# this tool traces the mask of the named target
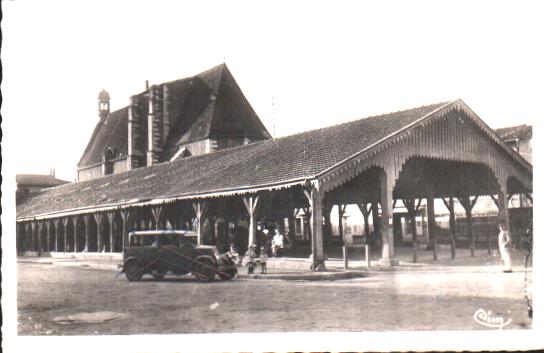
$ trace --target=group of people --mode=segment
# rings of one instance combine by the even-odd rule
[[[266,269],[269,251],[273,257],[279,257],[284,246],[284,238],[279,229],[275,227],[274,234],[271,238],[269,235],[269,230],[265,228],[261,229],[260,229],[262,236],[259,242],[261,243],[259,254],[256,253],[257,246],[254,244],[250,245],[244,256],[243,263],[248,269],[248,274],[254,273],[255,267],[259,266],[261,270],[261,274],[267,273],[267,269]]]

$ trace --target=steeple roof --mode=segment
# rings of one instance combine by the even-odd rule
[[[168,107],[170,120],[170,126],[169,133],[165,140],[163,160],[168,160],[178,149],[178,145],[211,138],[232,137],[247,137],[257,140],[272,138],[249,103],[244,96],[226,65],[224,63],[191,77],[164,83],[159,86],[167,86],[170,98]],[[79,169],[101,163],[103,152],[109,147],[116,150],[116,158],[126,157],[128,148],[128,106],[109,114],[107,119],[98,122],[86,148],[78,164]],[[137,95],[145,97],[149,94],[147,90]],[[147,115],[147,105],[144,106]]]

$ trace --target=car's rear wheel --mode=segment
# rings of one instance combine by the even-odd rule
[[[140,281],[143,275],[142,266],[137,261],[133,260],[127,262],[124,266],[124,270],[126,277],[129,281]]]
[[[206,258],[201,258],[196,260],[197,263],[195,267],[196,267],[193,273],[198,280],[203,281],[211,281],[213,280],[215,275],[214,266],[213,262],[210,259]]]

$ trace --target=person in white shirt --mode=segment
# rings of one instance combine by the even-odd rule
[[[284,245],[284,241],[283,236],[279,231],[279,229],[275,229],[275,234],[272,240],[272,250],[274,258],[279,256],[280,249],[282,249]]]
[[[500,254],[502,259],[504,263],[504,268],[503,272],[509,273],[512,272],[510,253],[510,248],[511,240],[509,232],[506,228],[506,225],[503,223],[499,223],[499,227],[500,231],[498,237],[498,242]]]

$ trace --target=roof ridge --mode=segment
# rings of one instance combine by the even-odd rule
[[[277,140],[297,136],[304,134],[321,130],[325,130],[327,129],[350,124],[373,118],[378,118],[385,117],[389,115],[392,115],[430,107],[432,106],[441,107],[454,101],[446,101],[437,103],[424,105],[412,108],[395,111],[377,115],[372,115],[343,122],[332,125],[329,125],[324,127],[320,127],[299,132],[289,135],[282,136],[274,139]]]

